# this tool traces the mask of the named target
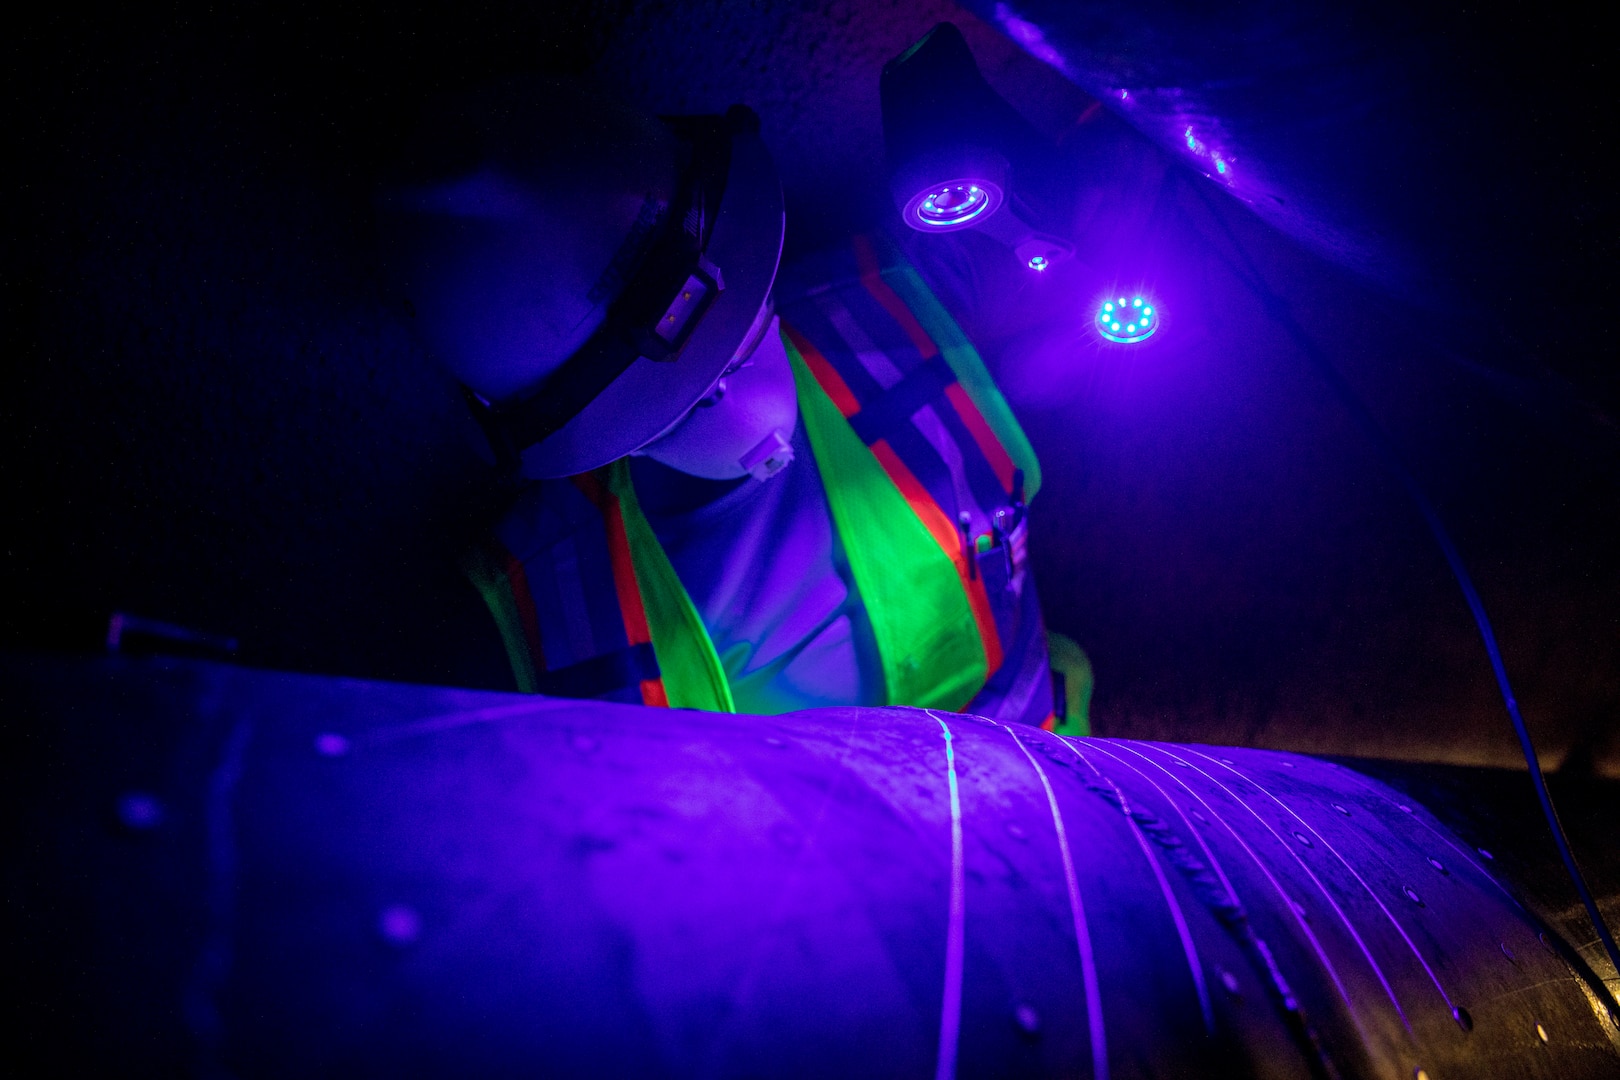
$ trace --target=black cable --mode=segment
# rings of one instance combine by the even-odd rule
[[[1360,429],[1378,451],[1420,513],[1441,550],[1465,598],[1481,636],[1502,697],[1527,764],[1534,790],[1562,861],[1614,969],[1620,974],[1620,952],[1573,854],[1546,785],[1544,774],[1508,677],[1498,642],[1482,601],[1463,560],[1437,510],[1388,437],[1335,366],[1293,318],[1285,302],[1273,292],[1201,184],[1193,186],[1248,271],[1236,274],[1260,301],[1269,318],[1285,330],[1338,397]]]

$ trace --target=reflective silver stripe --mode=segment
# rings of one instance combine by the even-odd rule
[[[840,301],[836,293],[828,293],[817,297],[815,303],[852,351],[860,364],[885,391],[898,383],[905,374],[869,338],[850,312]]]

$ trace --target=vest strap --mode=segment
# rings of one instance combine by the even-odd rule
[[[803,419],[833,516],[874,633],[885,681],[885,701],[959,711],[985,683],[989,669],[982,626],[964,588],[967,566],[954,528],[920,483],[889,453],[881,440],[869,450],[851,427],[834,393],[853,403],[849,389],[835,382],[831,394],[822,388],[804,354],[816,355],[815,367],[831,368],[797,332],[783,324]]]
[[[909,264],[891,253],[880,253],[872,238],[858,235],[854,240],[854,251],[862,282],[870,294],[905,328],[925,358],[937,352],[949,367],[959,385],[947,389],[947,396],[1007,491],[1012,492],[1014,470],[1025,472],[1026,502],[1031,502],[1042,484],[1040,465],[1030,444],[975,348],[946,309]]]
[[[650,642],[662,674],[658,689],[663,699],[646,703],[719,712],[736,712],[730,688],[708,631],[641,509],[632,484],[628,458],[622,458],[575,481],[602,510],[608,520],[616,580],[620,582],[621,609],[632,643]]]
[[[491,537],[464,553],[461,562],[462,571],[481,595],[497,622],[519,692],[539,693],[537,675],[545,667],[537,618],[522,563],[498,541]]]
[[[1001,596],[980,566],[979,549],[1002,536],[1000,511],[1019,499],[1027,503],[1040,484],[1039,463],[972,345],[912,269],[880,239],[857,236],[852,245],[854,275],[843,286],[806,293],[803,304],[783,311],[785,331],[808,372],[954,567],[971,613],[985,662],[985,686],[996,698],[1024,682],[1023,672],[1000,672],[1008,648],[1018,645],[1003,634],[1022,639],[1027,615],[1010,568],[998,587],[1014,589],[1014,597]],[[815,339],[790,324],[802,312],[835,349],[824,354],[812,344]]]
[[[869,446],[910,424],[914,413],[944,395],[947,388],[956,382],[953,372],[941,359],[934,358],[919,365],[876,399],[863,404],[859,411],[848,419],[862,442]]]
[[[630,518],[641,518],[639,507],[633,507],[628,516],[618,492],[612,490],[601,470],[573,477],[574,484],[596,507],[603,517],[615,588],[626,636],[631,648],[653,642],[642,591],[639,584],[630,536]],[[667,685],[661,673],[658,678],[640,681],[643,703],[650,706],[668,706]]]

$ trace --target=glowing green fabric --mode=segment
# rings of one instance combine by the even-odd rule
[[[1025,473],[1025,502],[1032,501],[1042,482],[1039,462],[1030,443],[989,373],[977,351],[949,313],[910,266],[901,262],[887,266],[882,272],[883,278],[916,317],[939,348],[942,356],[1015,465]]]
[[[944,553],[876,459],[816,381],[795,348],[788,341],[803,421],[816,459],[834,521],[874,633],[885,681],[886,703],[957,710],[968,703],[987,678],[987,661],[968,599],[952,559]]]
[[[731,691],[709,633],[641,509],[631,481],[628,458],[622,458],[607,467],[607,488],[618,497],[633,565],[669,705],[673,707],[735,713]]]

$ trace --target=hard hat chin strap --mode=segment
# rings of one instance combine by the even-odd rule
[[[639,359],[674,362],[725,287],[722,270],[705,256],[727,183],[734,135],[758,127],[752,111],[736,106],[725,115],[665,118],[689,147],[688,159],[674,202],[661,209],[655,234],[634,274],[610,306],[601,327],[534,392],[516,401],[493,403],[465,386],[466,399],[503,467],[515,467],[523,451],[559,431]]]

